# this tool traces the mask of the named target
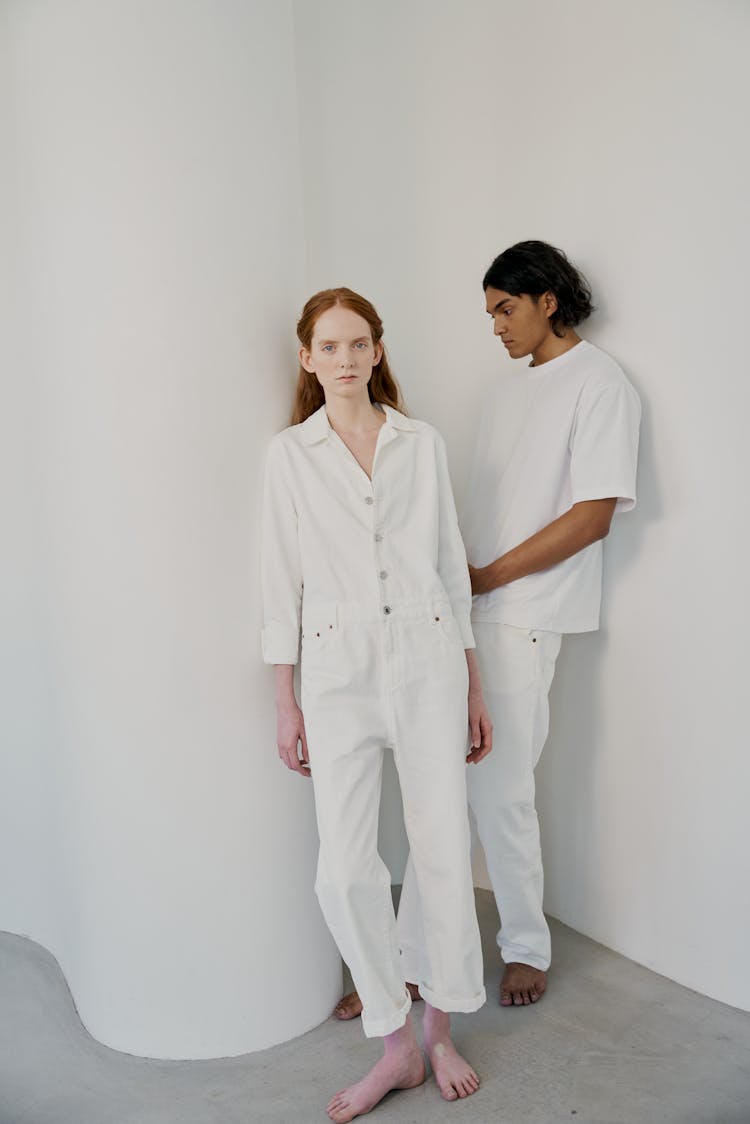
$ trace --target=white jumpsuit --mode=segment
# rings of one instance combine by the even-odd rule
[[[411,1006],[398,947],[388,871],[376,850],[383,749],[391,746],[399,773],[405,820],[423,912],[425,934],[417,982],[426,1001],[444,1011],[473,1012],[485,1001],[480,940],[473,899],[466,800],[467,670],[464,649],[474,645],[469,619],[471,596],[465,554],[458,527],[442,438],[430,427],[383,406],[387,418],[379,431],[371,480],[329,424],[324,408],[272,441],[267,464],[263,531],[264,660],[274,664],[296,664],[302,634],[301,698],[313,779],[320,843],[316,890],[326,921],[351,972],[363,1004],[363,1026],[367,1036],[383,1036],[401,1027]]]

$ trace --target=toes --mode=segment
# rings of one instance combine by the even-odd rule
[[[448,1101],[452,1101],[458,1098],[459,1095],[455,1088],[450,1084],[440,1086],[441,1093],[444,1099]]]
[[[501,991],[500,996],[500,1004],[503,1006],[511,1006],[513,1003],[513,999],[510,993],[506,991]]]
[[[352,1119],[350,1112],[350,1106],[347,1100],[337,1095],[329,1104],[326,1111],[330,1119],[337,1124],[343,1124]]]
[[[343,1021],[347,1021],[357,1017],[361,1014],[362,1008],[362,1004],[356,991],[344,996],[335,1007],[333,1013],[336,1018]]]

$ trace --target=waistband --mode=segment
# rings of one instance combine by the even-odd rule
[[[385,601],[381,604],[354,602],[302,602],[302,627],[306,629],[339,627],[349,623],[368,623],[400,621],[433,620],[452,617],[451,604],[446,594],[440,594],[431,598],[409,601]]]

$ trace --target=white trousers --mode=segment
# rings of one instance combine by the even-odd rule
[[[561,644],[560,634],[547,631],[527,630],[493,622],[474,622],[473,626],[484,697],[494,725],[494,749],[486,759],[467,770],[468,797],[485,855],[501,921],[497,940],[504,962],[522,962],[544,970],[549,967],[551,954],[549,929],[543,913],[543,873],[538,821],[536,812],[534,771],[546,740],[549,724],[548,694]],[[405,875],[398,919],[398,935],[407,980],[419,967],[421,932],[419,889],[409,862]]]
[[[473,894],[466,792],[467,701],[468,671],[459,631],[446,604],[422,603],[407,608],[395,606],[385,619],[368,619],[356,605],[303,606],[302,702],[314,789],[320,844],[316,891],[327,923],[350,970],[363,1004],[363,1026],[366,1036],[385,1036],[403,1025],[411,1005],[398,946],[388,870],[376,850],[384,747],[391,747],[398,770],[415,881],[421,902],[424,938],[416,981],[426,1001],[444,1011],[473,1012],[485,1001],[481,947]]]

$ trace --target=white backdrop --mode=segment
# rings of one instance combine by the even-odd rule
[[[257,655],[256,510],[264,442],[284,422],[294,373],[293,321],[306,293],[346,282],[376,301],[410,410],[446,434],[460,497],[483,393],[506,361],[484,314],[480,279],[492,255],[518,238],[542,237],[561,245],[589,272],[599,307],[588,332],[623,364],[645,401],[639,509],[618,522],[607,547],[604,631],[566,643],[553,692],[554,729],[539,774],[549,912],[644,964],[722,1000],[750,1009],[746,797],[750,775],[744,732],[744,644],[748,379],[742,354],[748,193],[746,50],[750,11],[742,2],[465,2],[331,0],[237,3],[7,0],[0,12],[2,297],[9,319],[0,336],[5,394],[4,485],[3,667],[2,776],[0,783],[0,925],[43,942],[59,959],[87,1027],[110,1046],[164,1057],[234,1054],[289,1037],[323,1018],[339,986],[338,963],[313,899],[315,835],[309,788],[276,762],[269,678]],[[384,823],[393,869],[404,861],[393,798]]]

